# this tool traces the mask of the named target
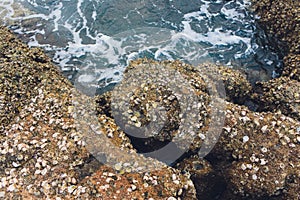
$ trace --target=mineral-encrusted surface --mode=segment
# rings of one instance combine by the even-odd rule
[[[281,112],[286,115],[294,118],[300,120],[300,82],[283,76],[279,78],[274,79],[267,82],[257,83],[258,92],[254,95],[259,103],[258,110],[263,111]]]
[[[299,120],[299,94],[300,52],[300,2],[292,0],[283,1],[279,0],[265,0],[261,1],[253,0],[252,7],[253,9],[259,17],[258,21],[265,29],[268,34],[276,38],[276,42],[274,42],[274,48],[277,48],[279,53],[283,54],[284,67],[283,68],[282,77],[262,83],[258,83],[257,94],[254,94],[253,98],[259,105],[259,110],[269,111],[274,112],[276,109],[291,117],[295,117]]]
[[[223,196],[223,194],[226,189],[226,183],[223,176],[219,175],[213,168],[211,164],[206,160],[202,158],[197,155],[193,155],[193,156],[188,157],[183,160],[175,166],[175,167],[179,169],[183,172],[185,173],[189,173],[191,175],[191,179],[194,183],[197,193],[197,199],[217,199],[221,196]]]
[[[300,37],[300,27],[299,23],[300,17],[299,19],[300,13],[300,2],[296,0],[288,0],[284,1],[280,0],[252,0],[252,7],[255,13],[260,17],[259,22],[266,30],[269,35],[275,36],[279,44],[279,48],[283,49],[285,53],[290,52],[290,53],[299,54],[300,52],[300,43],[299,45]]]
[[[122,163],[116,163],[117,168],[110,165],[106,166],[95,159],[91,152],[98,150],[90,148],[99,146],[87,144],[89,133],[94,121],[87,121],[97,119],[100,123],[99,132],[106,141],[106,145],[115,146],[119,151],[110,153],[117,157],[118,152],[130,151],[130,157],[137,161],[143,158],[137,154],[130,144],[130,140],[119,130],[112,119],[105,115],[94,116],[84,112],[88,108],[82,108],[78,103],[84,103],[88,100],[93,100],[79,93],[72,86],[59,72],[41,50],[29,48],[18,40],[8,29],[1,27],[0,34],[0,85],[1,90],[0,158],[0,199],[113,199],[112,193],[119,197],[138,199],[144,197],[158,199],[177,198],[186,196],[190,199],[195,199],[194,187],[187,175],[183,175],[178,171],[158,162],[157,163],[164,168],[158,168],[155,173],[149,175],[136,172],[132,173],[122,171]],[[108,188],[109,183],[112,178],[114,184]],[[117,195],[118,188],[121,193]],[[100,142],[97,139],[94,143]],[[153,160],[152,164],[157,161]]]
[[[299,86],[297,81],[282,77],[262,84],[262,88],[260,101],[266,100],[261,106],[269,110],[269,106],[274,106],[273,112],[253,112],[246,107],[228,102],[222,104],[224,119],[221,129],[220,137],[214,149],[208,154],[208,158],[212,166],[216,171],[209,173],[209,177],[213,177],[211,181],[204,182],[206,174],[202,174],[194,170],[189,170],[197,190],[197,194],[200,199],[203,194],[203,188],[209,189],[214,184],[214,179],[224,180],[223,187],[227,185],[226,198],[233,198],[232,195],[235,194],[235,198],[241,198],[258,199],[282,197],[291,198],[295,198],[294,191],[300,189],[297,185],[300,164],[299,148],[300,126],[297,113],[298,109],[298,92]],[[182,74],[189,82],[193,86],[191,90],[200,99],[199,102],[204,103],[197,112],[201,113],[205,113],[205,118],[198,116],[199,120],[193,122],[193,126],[202,125],[194,134],[192,144],[187,152],[192,153],[200,149],[203,145],[206,137],[209,137],[208,131],[212,121],[209,117],[212,117],[210,102],[212,98],[207,88],[209,84],[203,78],[200,70],[193,69],[193,75],[184,72],[193,67],[179,62],[165,62],[161,63],[147,60],[139,60],[132,63],[127,69],[126,73],[131,73],[131,70],[139,67],[155,65],[171,66]],[[224,84],[224,88],[233,88],[242,85],[239,81],[238,75],[230,75],[234,81]],[[139,96],[142,102],[145,101],[150,104],[151,98],[144,98],[148,91],[151,95],[151,90],[145,90],[142,85]],[[104,108],[109,108],[110,100],[109,93],[99,97],[98,102],[106,102]],[[179,165],[183,170],[192,164],[187,161],[182,161]],[[181,141],[188,141],[190,138],[175,131],[174,135],[178,134]],[[159,135],[159,140],[169,140],[169,134],[164,133]],[[224,76],[223,70],[217,70],[222,81],[227,80]],[[136,111],[138,116],[143,120],[145,111],[140,112]],[[156,92],[155,94],[162,98],[167,93]],[[175,109],[180,113],[180,108],[175,105]],[[288,117],[281,113],[285,113],[294,117]],[[235,70],[226,70],[233,74]],[[144,143],[153,147],[153,143]],[[174,131],[174,127],[172,129],[164,131]],[[240,96],[239,91],[235,95]],[[281,105],[286,105],[283,107],[277,107]],[[216,187],[215,190],[211,193],[217,192]],[[134,108],[135,103],[131,102]],[[234,92],[230,98],[234,97]],[[199,183],[199,179],[204,181]],[[290,177],[294,177],[291,181]]]
[[[216,159],[212,159],[216,166],[221,168],[225,173],[226,180],[228,181],[228,189],[234,193],[238,193],[242,195],[253,199],[270,197],[287,195],[291,200],[295,195],[292,190],[299,190],[299,186],[292,185],[288,177],[299,176],[300,159],[299,152],[300,148],[299,137],[299,121],[278,113],[260,113],[252,112],[242,106],[237,106],[233,104],[227,103],[226,118],[222,134],[217,144],[211,154]],[[297,177],[291,182],[296,181]],[[217,165],[218,162],[223,165]],[[227,160],[228,164],[224,164]]]
[[[23,44],[5,28],[1,27],[0,34],[0,178],[0,199],[189,199],[270,199],[274,200],[289,199],[298,200],[300,192],[300,150],[299,95],[299,22],[300,2],[292,0],[283,1],[279,0],[253,0],[253,9],[260,17],[259,22],[265,28],[267,33],[275,37],[277,41],[274,45],[284,56],[284,69],[281,77],[251,86],[243,74],[234,70],[206,63],[199,66],[191,66],[178,61],[159,62],[147,60],[138,60],[131,63],[124,72],[130,77],[139,67],[158,66],[178,74],[189,84],[188,90],[181,90],[181,94],[193,94],[197,104],[186,107],[196,113],[196,120],[188,120],[187,127],[197,127],[189,130],[190,136],[183,134],[180,128],[186,116],[181,114],[184,105],[179,103],[189,98],[177,94],[161,82],[147,82],[134,89],[129,100],[129,109],[124,111],[124,115],[132,127],[140,128],[149,125],[150,129],[161,125],[149,123],[158,116],[150,111],[163,105],[166,118],[161,119],[166,122],[160,132],[151,132],[150,137],[139,140],[129,131],[135,129],[120,127],[112,108],[117,102],[113,92],[108,92],[93,99],[83,95],[68,82],[39,48],[29,48]],[[137,152],[144,150],[157,150],[174,138],[183,154],[172,168],[153,158],[147,158]],[[212,100],[219,101],[212,97],[215,88],[208,81],[209,79],[223,83],[217,88],[227,95],[218,114],[225,116],[222,126],[211,129],[215,131],[220,130],[220,137],[212,137],[213,141],[208,141],[210,126],[214,121]],[[204,159],[196,154],[198,150],[210,143],[214,144],[215,138],[217,143],[210,153]],[[187,148],[183,148],[184,140],[189,142]],[[139,169],[135,167],[135,163],[126,163],[135,160]],[[185,84],[178,79],[177,85]],[[145,132],[140,136],[150,136]]]
[[[295,80],[300,81],[300,55],[298,54],[288,54],[284,59],[284,66],[283,76],[285,76],[290,77],[290,78]]]

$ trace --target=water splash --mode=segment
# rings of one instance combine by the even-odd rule
[[[133,4],[129,4],[122,0],[76,0],[72,1],[66,0],[5,0],[0,2],[0,14],[3,20],[3,24],[9,25],[16,32],[25,36],[29,45],[43,47],[53,58],[70,80],[76,79],[76,71],[87,71],[85,78],[80,80],[87,81],[87,78],[96,79],[104,86],[120,81],[123,71],[129,60],[145,56],[159,60],[170,59],[179,59],[194,64],[210,58],[214,61],[233,67],[237,66],[244,69],[257,79],[262,80],[271,78],[277,68],[281,68],[281,62],[276,54],[268,46],[264,33],[256,27],[255,18],[247,9],[250,4],[248,0],[217,1],[193,0],[189,2],[181,1],[138,1]]]

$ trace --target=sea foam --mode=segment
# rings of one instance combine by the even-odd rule
[[[1,0],[0,5],[0,15],[2,19],[2,24],[10,26],[15,32],[24,36],[30,46],[38,46],[44,48],[67,76],[71,81],[96,82],[101,82],[99,88],[121,81],[123,70],[129,61],[141,57],[148,57],[158,60],[171,60],[178,59],[195,65],[208,60],[224,64],[230,67],[238,66],[250,71],[256,70],[264,72],[271,78],[277,68],[281,67],[281,62],[275,52],[271,51],[265,39],[264,33],[256,27],[255,18],[247,9],[250,4],[248,0],[217,1],[193,0],[188,3],[184,1],[140,1],[133,4],[129,4],[122,0],[50,0]]]

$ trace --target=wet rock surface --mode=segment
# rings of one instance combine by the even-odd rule
[[[272,1],[268,0],[252,0],[253,8],[254,12],[257,13],[260,18],[259,23],[266,29],[267,33],[271,35],[276,37],[279,43],[281,47],[278,47],[283,49],[285,53],[289,51],[289,52],[293,53],[298,54],[300,53],[300,48],[299,44],[300,38],[300,28],[299,24],[300,8],[300,2],[292,0],[283,1],[279,0]]]
[[[300,188],[296,185],[299,169],[299,138],[298,97],[299,85],[297,81],[283,77],[264,83],[258,83],[254,90],[233,70],[223,70],[220,67],[219,74],[222,78],[226,91],[229,91],[229,99],[234,99],[244,94],[258,95],[259,92],[261,96],[257,97],[261,103],[259,106],[268,110],[273,110],[273,112],[253,112],[246,107],[228,102],[224,102],[225,112],[225,120],[221,135],[215,148],[208,154],[207,158],[214,169],[209,172],[202,173],[192,169],[188,170],[197,190],[198,199],[207,194],[206,198],[225,198],[229,199],[234,198],[254,199],[277,198],[294,198],[294,191]],[[209,103],[210,99],[207,84],[201,76],[204,76],[200,72],[191,66],[186,65],[179,62],[165,62],[164,65],[170,65],[181,73],[190,83],[205,106],[199,108],[199,113],[206,113],[206,118],[201,118],[195,124],[202,124],[197,133],[188,151],[193,154],[202,146],[204,141],[203,137],[207,136],[207,131],[211,121],[209,118],[210,108]],[[102,111],[99,107],[98,111],[110,113],[109,109],[110,99],[109,93],[97,97],[97,103],[104,102]],[[158,64],[158,62],[143,60],[132,62],[125,73],[129,73],[134,68],[141,66],[146,63]],[[179,166],[183,171],[193,165],[191,161],[184,160],[179,162]],[[159,140],[169,140],[168,134],[159,134]],[[237,91],[233,93],[235,87],[239,87],[246,92]],[[152,147],[155,143],[144,144]],[[218,187],[216,180],[223,186]],[[167,93],[155,93],[162,96]],[[185,135],[181,135],[182,139],[186,140]],[[259,85],[261,91],[256,91]],[[141,91],[146,92],[141,85]],[[290,177],[295,177],[291,183]],[[208,195],[212,194],[217,194],[213,197]],[[205,193],[204,190],[207,192],[211,188],[211,192]],[[174,126],[171,130],[164,130],[167,132],[173,130]],[[201,162],[201,158],[195,159]],[[151,94],[151,90],[146,91]],[[293,116],[288,118],[286,115]],[[210,177],[209,181],[205,178]],[[243,88],[244,84],[246,89]]]
[[[80,131],[89,126],[86,121],[78,121],[78,117],[74,117],[74,110],[80,111],[80,106],[73,106],[81,100],[90,99],[81,94],[74,100],[74,94],[78,94],[69,83],[49,61],[40,49],[30,49],[13,36],[6,28],[1,27],[1,54],[1,126],[0,139],[1,143],[0,170],[1,181],[0,190],[0,198],[5,199],[14,199],[18,198],[27,199],[111,199],[111,195],[102,191],[101,186],[105,187],[107,179],[100,179],[95,182],[93,177],[106,171],[112,172],[116,169],[104,165],[96,160],[87,148],[90,147],[86,143],[85,135]],[[188,176],[182,175],[176,170],[165,166],[164,170],[154,173],[159,186],[149,185],[146,190],[141,190],[139,183],[135,183],[137,189],[132,197],[138,197],[148,192],[148,198],[175,198],[186,195],[191,199],[195,197],[194,187]],[[102,126],[101,132],[103,136],[120,150],[135,152],[128,138],[118,130],[113,120],[106,116],[95,116]],[[122,184],[124,188],[134,190],[129,182],[122,181],[130,176],[117,171],[119,179],[114,180],[115,185]],[[83,126],[82,129],[77,129],[78,124]],[[137,173],[135,176],[140,177]]]
[[[274,48],[278,48],[278,51],[284,55],[284,63],[283,76],[287,76],[291,78],[299,81],[299,77],[300,41],[300,27],[299,23],[300,19],[300,2],[291,0],[286,1],[274,0],[276,1],[265,0],[261,1],[253,0],[253,4],[252,8],[257,14],[260,18],[258,21],[265,29],[268,34],[277,37],[276,43],[274,40]]]
[[[183,153],[189,150],[196,151],[200,148],[206,137],[210,121],[211,109],[211,99],[208,79],[217,80],[219,77],[224,85],[223,92],[227,94],[226,99],[229,101],[243,103],[252,93],[252,88],[250,84],[242,74],[237,71],[220,66],[217,67],[208,63],[196,67],[177,61],[172,62],[170,61],[159,62],[145,59],[140,59],[130,63],[125,72],[125,80],[133,74],[136,76],[137,72],[132,71],[141,69],[146,74],[151,70],[151,66],[162,65],[159,67],[168,68],[180,73],[178,75],[187,80],[190,86],[186,91],[180,91],[195,95],[194,102],[191,109],[196,111],[195,113],[189,112],[188,115],[192,115],[189,127],[195,127],[193,130],[189,129],[189,134],[182,134],[182,130],[179,129],[183,119],[182,108],[179,102],[184,101],[182,96],[173,93],[174,88],[166,88],[156,85],[158,83],[149,78],[149,84],[139,84],[136,90],[137,85],[133,83],[131,96],[121,96],[116,97],[126,102],[129,98],[129,109],[121,112],[123,114],[120,126],[125,122],[135,127],[129,129],[123,128],[128,137],[130,137],[135,148],[140,152],[154,151],[164,146],[170,141],[174,141]],[[160,130],[153,135],[147,135],[147,137],[140,131],[134,131],[139,128],[148,124],[154,118],[151,115],[151,110],[162,105],[166,110],[166,119],[159,119],[155,117],[155,126],[159,126],[159,120],[164,123]],[[111,91],[96,97],[97,109],[98,114],[106,114],[112,117],[121,118],[117,116],[113,116],[112,106],[114,99]],[[186,141],[192,141],[189,147],[180,144]],[[153,134],[157,127],[148,127]],[[125,104],[120,103],[117,107],[125,107]],[[215,77],[206,77],[214,73]]]
[[[293,117],[299,120],[299,76],[300,44],[299,40],[300,30],[299,22],[300,16],[300,2],[291,0],[287,1],[279,1],[281,0],[271,1],[267,0],[259,1],[253,0],[252,7],[259,17],[258,21],[269,35],[276,37],[276,43],[274,40],[274,48],[278,48],[278,52],[281,52],[284,56],[284,65],[282,74],[279,78],[262,83],[257,83],[256,94],[252,95],[254,100],[258,106],[258,110],[263,111],[279,111],[288,116]]]
[[[295,80],[300,81],[300,55],[298,54],[288,54],[284,59],[284,63],[285,65],[283,73],[283,76],[287,76]]]
[[[280,47],[285,44],[285,68],[281,77],[251,86],[243,74],[234,70],[209,64],[194,67],[178,61],[157,62],[148,60],[138,60],[131,63],[124,72],[129,74],[137,68],[144,65],[158,65],[178,72],[190,84],[199,106],[195,108],[199,120],[191,122],[197,127],[192,136],[180,135],[179,126],[182,121],[180,101],[184,98],[178,98],[166,87],[149,83],[136,88],[129,102],[131,109],[127,114],[133,126],[140,127],[149,124],[152,118],[151,110],[161,104],[166,107],[167,122],[161,132],[153,134],[142,142],[120,128],[111,109],[113,103],[112,92],[108,92],[93,99],[82,95],[63,77],[40,49],[30,49],[13,36],[7,29],[1,27],[0,34],[0,155],[0,198],[7,199],[157,199],[272,199],[300,199],[300,151],[299,90],[299,1],[278,1],[263,0],[253,2],[253,8],[261,16],[260,21],[269,33],[277,37]],[[212,118],[211,93],[205,78],[207,74],[201,72],[201,67],[205,67],[206,72],[218,74],[224,85],[224,89],[227,95],[223,105],[224,123],[221,128],[221,133],[217,143],[204,160],[196,153],[204,145]],[[138,152],[147,147],[151,150],[158,149],[177,136],[178,142],[192,138],[191,143],[178,160],[170,167],[156,159],[146,158]],[[151,172],[139,171],[125,161],[136,160],[142,167],[149,166]],[[115,162],[114,166],[101,163],[103,155]],[[99,149],[114,146],[114,152]],[[100,127],[94,127],[94,122],[100,123]],[[249,109],[251,102],[256,109]],[[94,114],[89,113],[95,108]]]
[[[292,80],[287,77],[282,77],[263,83],[257,83],[257,90],[261,90],[255,95],[255,97],[259,103],[259,107],[258,110],[263,111],[271,111],[275,112],[279,111],[286,115],[294,118],[300,120],[300,94],[299,96],[300,81]]]
[[[270,197],[280,195],[283,193],[288,193],[288,195],[294,195],[289,190],[290,186],[286,178],[299,173],[299,142],[297,138],[299,138],[299,121],[285,116],[285,115],[273,113],[264,113],[250,112],[247,108],[228,103],[226,113],[226,118],[224,126],[224,131],[210,156],[214,157],[215,164],[225,159],[225,163],[229,160],[230,166],[221,162],[221,167],[226,173],[225,177],[228,182],[228,189],[235,193],[254,198]]]

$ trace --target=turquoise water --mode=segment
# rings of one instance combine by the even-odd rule
[[[248,0],[234,0],[230,1],[218,0],[211,1],[199,0],[155,0],[66,0],[3,0],[0,4],[0,14],[3,24],[7,25],[22,37],[31,46],[39,46],[45,49],[59,66],[63,72],[70,80],[88,83],[97,81],[101,88],[117,82],[122,78],[122,73],[129,61],[141,57],[146,57],[158,60],[171,59],[169,60],[179,59],[195,65],[207,60],[223,64],[229,67],[238,68],[246,72],[252,81],[269,79],[276,76],[276,70],[281,69],[281,61],[275,51],[272,50],[270,43],[262,30],[258,28],[255,22],[256,17],[247,10],[250,4]],[[23,12],[27,14],[18,14]]]

